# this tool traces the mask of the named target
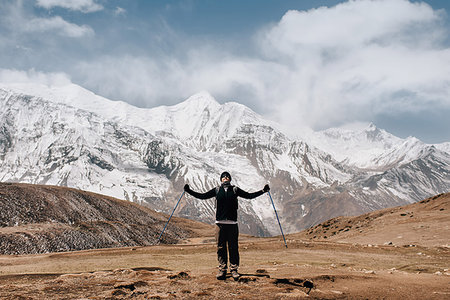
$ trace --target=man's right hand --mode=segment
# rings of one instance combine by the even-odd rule
[[[184,191],[187,191],[185,192],[190,191],[190,188],[188,184],[185,184],[184,189]]]

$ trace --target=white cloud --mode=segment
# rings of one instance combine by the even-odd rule
[[[413,4],[405,0],[362,0],[343,3],[331,8],[323,7],[306,11],[290,11],[285,14],[280,21],[267,32],[266,41],[266,47],[270,45],[272,54],[283,54],[297,57],[302,48],[322,50],[333,49],[346,49],[373,44],[405,44],[405,39],[411,42],[417,42],[413,38],[428,28],[414,28],[414,26],[427,27],[440,19],[438,14],[428,4],[419,3]],[[411,32],[413,36],[406,35]]]
[[[85,13],[89,13],[98,11],[103,10],[103,6],[97,3],[93,0],[37,0],[37,5],[44,8],[49,9],[56,7],[60,7],[71,10],[84,12]]]
[[[429,109],[430,106],[450,108],[450,48],[443,46],[442,42],[448,34],[441,26],[442,14],[424,3],[412,3],[402,0],[385,0],[367,1],[350,1],[331,8],[324,7],[308,11],[291,11],[285,14],[280,22],[261,35],[260,44],[264,52],[265,57],[289,69],[288,77],[283,77],[279,92],[284,103],[278,107],[278,115],[280,119],[302,120],[307,124],[316,128],[323,128],[354,121],[371,120],[379,113],[394,114],[401,112],[416,112]]]
[[[56,16],[51,18],[35,18],[28,21],[24,25],[25,31],[30,32],[42,32],[53,31],[63,36],[73,37],[76,38],[90,36],[94,35],[94,32],[92,28],[86,25],[82,25],[80,26],[76,24],[68,22],[59,16]]]
[[[80,63],[77,67],[76,73],[80,75],[76,80],[87,88],[97,91],[101,94],[114,99],[124,100],[139,106],[152,106],[170,103],[174,104],[202,90],[208,90],[220,100],[251,101],[255,99],[265,99],[269,96],[270,88],[283,71],[281,66],[258,60],[249,59],[245,61],[239,58],[227,57],[218,58],[216,54],[212,54],[209,50],[205,52],[198,48],[190,54],[188,59],[182,60],[171,57],[163,57],[153,58],[128,56],[114,57],[110,56],[99,58],[94,61]],[[248,95],[253,99],[245,99],[244,94]],[[264,73],[271,68],[274,72]]]
[[[9,40],[8,43],[12,43],[15,39],[19,43],[24,40],[32,40],[38,37],[36,33],[55,33],[59,36],[78,38],[94,36],[94,30],[90,27],[86,25],[78,25],[67,21],[59,16],[47,17],[49,18],[38,17],[25,8],[23,3],[19,1],[16,2],[12,2],[0,3],[0,34],[4,35]],[[50,36],[46,35],[41,38],[43,42],[48,41]],[[30,39],[29,35],[30,33],[34,34]]]
[[[114,12],[115,15],[122,15],[126,13],[126,10],[124,8],[120,7],[116,7],[115,11]]]
[[[213,45],[192,48],[184,58],[115,57],[107,57],[79,65],[79,74],[85,80],[84,84],[105,94],[141,105],[161,105],[166,99],[180,100],[200,90],[208,90],[222,101],[235,100],[246,104],[265,114],[273,113],[272,117],[291,126],[306,125],[317,129],[341,125],[349,122],[372,121],[377,115],[410,112],[416,113],[433,107],[450,109],[450,48],[443,46],[442,41],[448,34],[442,26],[443,15],[426,4],[409,2],[404,0],[351,1],[329,8],[325,7],[308,11],[288,11],[278,23],[259,34],[258,41],[262,54],[257,58],[246,58],[230,54]]]
[[[417,115],[424,111],[450,111],[450,48],[447,43],[449,34],[444,12],[434,10],[427,4],[400,0],[361,0],[346,2],[330,8],[324,7],[307,11],[289,11],[275,24],[269,26],[255,36],[256,46],[261,52],[249,58],[229,51],[224,42],[215,44],[209,40],[195,43],[188,37],[182,38],[168,28],[167,33],[153,32],[148,35],[162,44],[166,41],[178,49],[166,56],[159,56],[122,54],[102,56],[73,64],[72,77],[74,81],[106,97],[128,101],[140,106],[151,106],[176,103],[201,90],[208,90],[221,101],[234,100],[248,105],[259,112],[277,119],[292,128],[304,125],[319,129],[360,121],[369,122],[381,115],[404,116],[409,113]],[[26,30],[37,32],[53,32],[74,37],[90,36],[94,31],[89,27],[72,24],[60,18],[41,19],[33,17],[29,22],[26,17],[10,24],[18,27],[27,25]],[[172,53],[184,53],[177,57]]]
[[[71,83],[70,77],[67,74],[59,72],[53,73],[47,73],[36,71],[33,68],[27,71],[15,70],[0,68],[0,83],[25,84],[41,84],[47,86],[63,86]]]

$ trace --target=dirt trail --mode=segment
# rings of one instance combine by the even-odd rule
[[[224,281],[215,280],[216,267],[215,245],[196,240],[197,244],[171,245],[131,248],[108,249],[38,255],[0,256],[0,299],[77,299],[81,298],[98,299],[190,299],[194,298],[215,299],[352,299],[369,298],[450,299],[450,275],[449,271],[450,253],[448,248],[373,246],[327,242],[313,242],[291,239],[288,235],[288,249],[284,248],[283,240],[275,238],[243,238],[240,244],[242,278],[236,282],[230,278]]]

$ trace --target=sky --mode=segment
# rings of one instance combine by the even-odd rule
[[[74,83],[112,100],[122,100],[139,107],[151,107],[176,104],[201,91],[208,91],[220,103],[233,101],[241,103],[269,119],[275,120],[294,132],[306,127],[319,130],[359,123],[372,123],[402,138],[414,136],[427,143],[450,142],[450,0],[355,0],[349,1],[327,0],[226,0],[9,0],[1,0],[0,5],[0,82],[35,82],[53,86]]]

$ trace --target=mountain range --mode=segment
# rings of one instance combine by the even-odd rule
[[[73,84],[60,87],[52,87],[35,84],[0,84],[0,181],[66,186],[103,194],[139,203],[161,212],[170,213],[178,200],[184,184],[189,183],[194,190],[204,192],[218,185],[220,173],[226,170],[232,174],[234,184],[249,192],[261,189],[268,182],[285,232],[296,232],[337,216],[357,215],[379,209],[416,202],[439,193],[449,192],[450,188],[450,143],[426,144],[413,137],[399,138],[372,124],[350,128],[334,128],[317,132],[306,130],[294,135],[284,132],[281,126],[264,118],[245,106],[234,102],[219,104],[208,92],[201,92],[176,105],[147,109],[134,107],[124,102],[108,100]],[[256,199],[240,201],[239,220],[241,232],[262,236],[278,234],[279,230],[270,200],[264,195]],[[214,219],[214,200],[198,200],[186,195],[175,215],[211,223]]]

